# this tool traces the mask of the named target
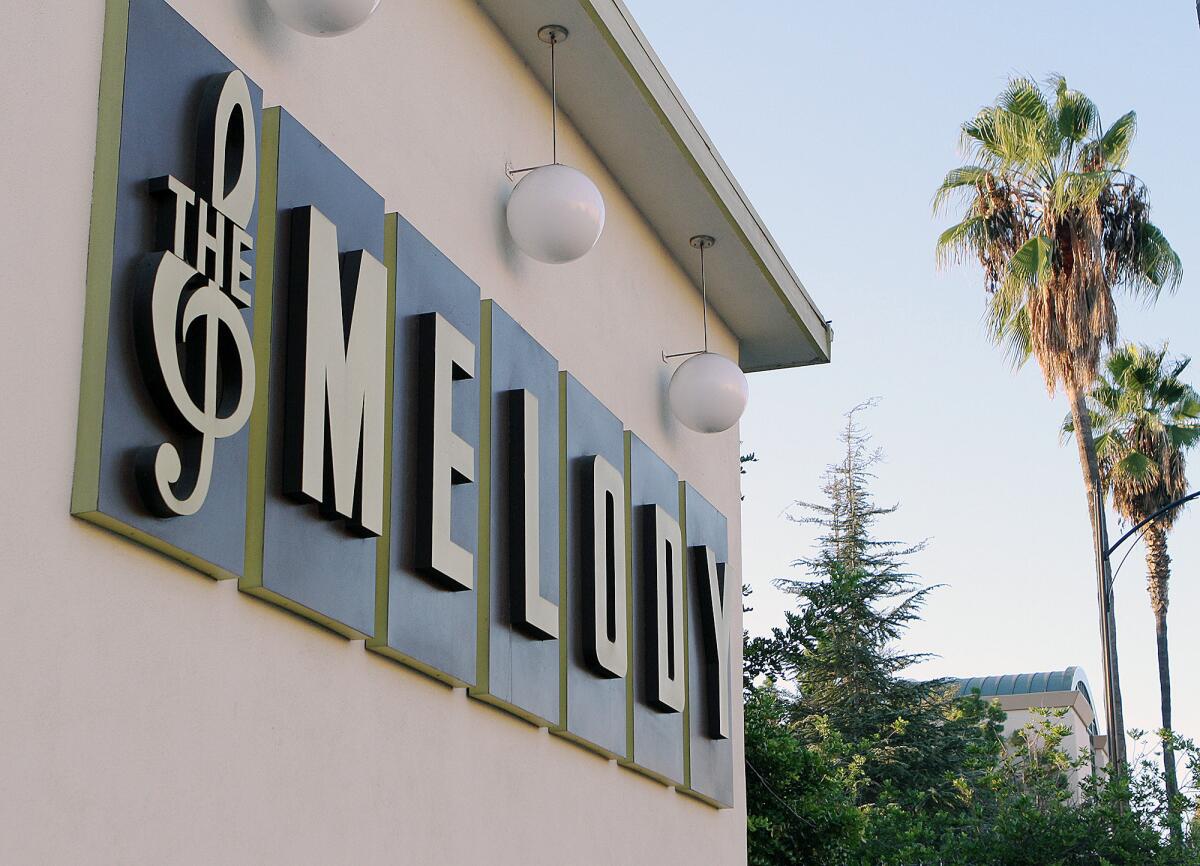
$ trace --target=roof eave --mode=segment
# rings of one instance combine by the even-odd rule
[[[559,64],[559,103],[566,113],[681,266],[699,283],[694,252],[687,244],[692,233],[715,234],[721,250],[710,259],[709,297],[714,310],[740,340],[740,364],[748,372],[829,362],[833,333],[621,0],[477,0],[544,84],[549,82],[545,48],[534,36],[539,25],[561,22],[571,30],[572,54]],[[628,147],[629,133],[637,134],[638,148]]]

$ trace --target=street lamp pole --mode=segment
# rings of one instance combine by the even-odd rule
[[[1100,600],[1100,623],[1106,699],[1106,723],[1108,731],[1110,759],[1117,768],[1122,767],[1125,762],[1123,716],[1114,697],[1119,690],[1119,677],[1115,653],[1115,620],[1113,608],[1111,557],[1119,547],[1155,520],[1192,500],[1200,498],[1200,489],[1172,502],[1135,524],[1114,543],[1105,548],[1106,538],[1101,535],[1097,539],[1097,549],[1100,553],[1097,572],[1098,591]],[[1103,526],[1103,499],[1097,495],[1095,507],[1098,525]]]
[[[1097,573],[1097,585],[1105,701],[1105,710],[1109,760],[1118,771],[1125,765],[1125,747],[1123,716],[1117,697],[1119,693],[1119,673],[1116,655],[1115,619],[1112,608],[1112,575],[1110,558],[1113,547],[1107,547],[1107,535],[1105,531],[1104,498],[1098,490],[1094,500],[1094,518],[1099,531],[1095,534]]]

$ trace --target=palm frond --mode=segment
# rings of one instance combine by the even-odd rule
[[[1089,396],[1097,407],[1109,413],[1116,412],[1121,402],[1124,392],[1120,387],[1106,380],[1101,379],[1094,384]]]
[[[936,241],[935,254],[938,267],[942,268],[951,263],[960,263],[965,256],[977,253],[979,249],[986,245],[986,219],[981,216],[972,216],[944,230]]]
[[[1032,354],[1032,344],[1031,327],[1027,308],[1022,306],[1011,316],[998,336],[997,342],[1001,345],[1006,359],[1014,369],[1019,369],[1028,361]]]
[[[1051,109],[1038,83],[1028,77],[1017,77],[1010,80],[998,99],[998,105],[1007,112],[1038,123],[1044,123],[1050,119]]]
[[[1179,422],[1183,422],[1195,420],[1200,421],[1200,397],[1199,399],[1193,389],[1190,394],[1179,401],[1173,410],[1172,416],[1175,421]]]
[[[1135,111],[1130,111],[1115,120],[1102,135],[1084,147],[1080,155],[1081,166],[1085,169],[1102,167],[1123,168],[1127,162],[1136,132],[1137,119]]]
[[[995,109],[990,107],[979,111],[975,117],[963,124],[961,128],[961,142],[965,150],[972,152],[984,157],[990,156],[995,159],[1004,159],[995,127]]]
[[[1187,368],[1191,362],[1191,358],[1186,356],[1185,356],[1176,360],[1172,369],[1168,375],[1172,378],[1178,378]]]
[[[1134,254],[1124,275],[1127,287],[1136,294],[1144,296],[1151,300],[1156,299],[1163,290],[1174,292],[1182,279],[1183,271],[1181,259],[1158,227],[1148,222],[1142,222],[1137,236]]]
[[[1009,260],[1006,273],[990,297],[985,319],[989,338],[1003,349],[1010,364],[1015,368],[1021,367],[1031,355],[1033,350],[1032,325],[1027,300],[1030,292],[1048,272],[1053,254],[1053,243],[1045,236],[1037,236],[1025,242]]]
[[[1074,144],[1078,144],[1088,137],[1099,131],[1099,112],[1094,103],[1079,91],[1069,89],[1062,75],[1051,76],[1050,83],[1055,92],[1054,114],[1058,132],[1064,139]]]
[[[1155,461],[1138,451],[1131,451],[1115,464],[1116,472],[1138,482],[1146,482],[1154,479],[1158,473],[1158,466]]]
[[[1180,451],[1184,451],[1193,447],[1200,442],[1200,426],[1184,426],[1172,425],[1168,427],[1168,435],[1172,445]]]
[[[1107,464],[1113,462],[1114,455],[1122,448],[1121,436],[1114,430],[1108,430],[1093,436],[1094,447],[1102,463]]]
[[[1051,238],[1039,234],[1029,239],[1012,255],[1009,265],[1009,273],[1017,283],[1029,287],[1034,287],[1046,278],[1049,274],[1054,254],[1055,246]]]
[[[1112,380],[1112,386],[1122,381],[1128,368],[1133,365],[1138,350],[1136,345],[1130,344],[1120,350],[1112,352],[1106,360],[1105,365]]]
[[[949,171],[936,191],[933,198],[932,206],[935,215],[940,212],[949,198],[956,192],[966,189],[973,190],[990,179],[994,180],[991,171],[985,167],[974,165],[966,165]]]
[[[1106,171],[1084,172],[1067,171],[1057,176],[1051,188],[1055,210],[1060,213],[1073,209],[1091,208],[1097,205],[1111,181],[1111,173]]]

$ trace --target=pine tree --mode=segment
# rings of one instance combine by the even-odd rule
[[[776,629],[763,667],[772,668],[794,686],[789,709],[799,735],[843,770],[862,804],[904,801],[911,806],[952,806],[963,798],[968,774],[992,761],[999,744],[997,714],[980,702],[959,699],[951,681],[910,679],[901,675],[929,655],[902,651],[897,643],[919,615],[932,586],[921,586],[907,567],[907,560],[926,546],[877,538],[875,524],[897,508],[877,505],[870,489],[882,457],[856,419],[869,403],[851,409],[840,438],[845,450],[841,461],[828,467],[823,479],[823,503],[798,502],[792,520],[819,528],[816,552],[793,563],[807,572],[806,579],[782,578],[775,585],[797,597],[798,609],[787,614],[785,629]]]

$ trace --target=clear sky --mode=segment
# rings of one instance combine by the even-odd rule
[[[958,125],[995,97],[1011,74],[1062,74],[1097,103],[1106,124],[1132,107],[1140,125],[1130,168],[1150,186],[1153,216],[1184,260],[1185,279],[1178,293],[1149,310],[1128,302],[1119,308],[1124,339],[1169,342],[1173,351],[1198,357],[1191,380],[1200,386],[1200,179],[1200,34],[1193,0],[1139,2],[857,2],[625,0],[817,304],[835,328],[832,365],[752,375],[751,402],[742,425],[744,448],[759,455],[744,482],[744,577],[755,589],[746,627],[759,634],[779,622],[789,599],[770,587],[809,546],[812,534],[782,518],[792,500],[818,497],[819,474],[837,455],[842,412],[871,396],[883,401],[863,418],[887,454],[875,489],[881,504],[899,502],[902,509],[879,528],[888,537],[931,542],[912,564],[926,583],[942,583],[904,647],[939,654],[918,671],[930,675],[980,675],[1084,666],[1098,695],[1102,686],[1091,540],[1075,447],[1060,445],[1057,429],[1067,410],[1063,397],[1048,398],[1035,363],[1015,374],[985,336],[981,321],[985,296],[977,267],[937,272],[932,247],[950,217],[931,217],[930,197],[945,171],[959,163]],[[1178,521],[1170,542],[1173,565],[1170,618],[1176,729],[1200,738],[1200,507]],[[1160,724],[1154,636],[1140,545],[1115,583],[1126,725],[1154,730]],[[1194,455],[1191,488],[1200,488],[1200,457]]]

